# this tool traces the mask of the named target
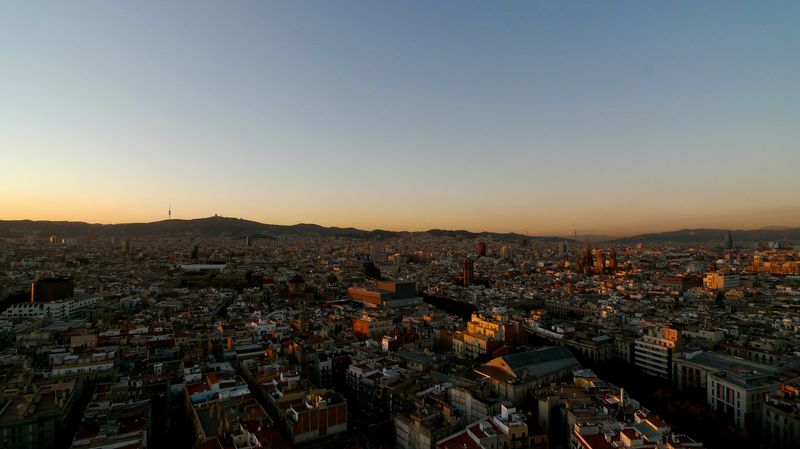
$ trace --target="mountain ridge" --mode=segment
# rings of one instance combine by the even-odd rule
[[[749,243],[765,243],[771,241],[800,242],[800,228],[782,227],[771,227],[777,229],[732,230],[713,228],[704,228],[684,229],[655,233],[648,233],[615,239],[610,242],[623,244],[638,243],[671,243],[692,244],[717,242],[721,244],[725,239],[727,231],[731,233],[734,245],[744,242]]]
[[[365,230],[352,227],[328,227],[311,223],[300,223],[292,225],[269,224],[240,218],[213,216],[204,218],[159,220],[161,221],[108,224],[91,223],[78,221],[18,220],[0,220],[0,236],[15,236],[34,233],[70,237],[114,235],[124,236],[193,233],[204,235],[229,235],[240,237],[266,234],[270,236],[287,235],[311,235],[362,238],[380,238],[426,234],[439,237],[462,238],[494,238],[502,240],[514,240],[529,239],[554,242],[571,239],[557,236],[528,236],[516,233],[478,232],[464,230],[432,229],[425,231],[391,231],[379,229]],[[603,239],[607,242],[619,244],[646,243],[671,243],[690,244],[722,242],[728,230],[715,228],[686,228],[677,230],[642,234],[625,237]],[[800,242],[800,227],[770,226],[752,230],[730,230],[734,243],[778,241]]]
[[[363,238],[377,238],[421,234],[466,238],[488,237],[509,240],[530,238],[555,241],[560,239],[556,237],[530,237],[515,233],[477,232],[462,230],[451,230],[433,229],[426,231],[390,231],[379,229],[369,231],[351,227],[327,227],[316,224],[302,223],[291,225],[268,224],[239,218],[213,216],[204,218],[188,219],[174,219],[149,222],[101,224],[78,221],[16,220],[0,220],[0,236],[15,236],[34,233],[73,237],[92,235],[152,235],[182,233],[195,233],[205,235],[224,235],[243,236],[260,234],[279,235],[312,235]]]

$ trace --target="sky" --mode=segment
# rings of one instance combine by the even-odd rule
[[[70,220],[109,223],[165,220],[171,203],[173,218],[198,218],[216,214],[278,224],[311,223],[368,229],[415,230],[438,228],[563,235],[569,232],[621,235],[696,227],[745,229],[771,225],[800,225],[800,1],[723,1],[567,1],[563,2],[389,1],[168,1],[0,2],[0,219]]]

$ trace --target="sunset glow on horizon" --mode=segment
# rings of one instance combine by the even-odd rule
[[[800,2],[699,2],[572,2],[495,4],[330,2],[134,3],[94,2],[37,4],[21,2],[0,5],[0,52],[5,56],[0,76],[0,218],[117,223],[164,220],[171,203],[173,218],[189,219],[219,215],[275,224],[315,223],[325,226],[414,231],[434,228],[563,235],[575,229],[584,234],[627,235],[687,228],[754,229],[770,225],[800,226],[800,34],[796,26]]]

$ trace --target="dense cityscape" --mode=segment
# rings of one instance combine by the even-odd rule
[[[362,0],[0,0],[0,449],[800,449],[800,0],[568,0],[564,1]]]
[[[240,220],[214,217],[202,220],[215,233],[191,231],[144,235],[51,235],[17,224],[0,239],[1,350],[0,355],[0,444],[3,448],[104,449],[188,448],[209,449],[283,448],[534,449],[797,447],[800,436],[800,252],[794,241],[737,242],[737,232],[717,231],[717,240],[700,244],[636,243],[636,238],[601,241],[499,234],[437,231],[351,237],[311,231],[277,235],[224,232]]]

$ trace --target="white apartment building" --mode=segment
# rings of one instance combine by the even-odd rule
[[[657,333],[643,336],[635,341],[634,346],[634,365],[644,372],[655,377],[671,378],[672,356],[676,348],[678,336],[677,331],[667,328],[663,328],[663,337]]]
[[[66,320],[75,318],[87,308],[91,307],[97,304],[103,295],[88,295],[73,298],[46,302],[20,303],[12,305],[2,313],[2,318],[9,319],[40,319],[49,317],[54,320]]]

